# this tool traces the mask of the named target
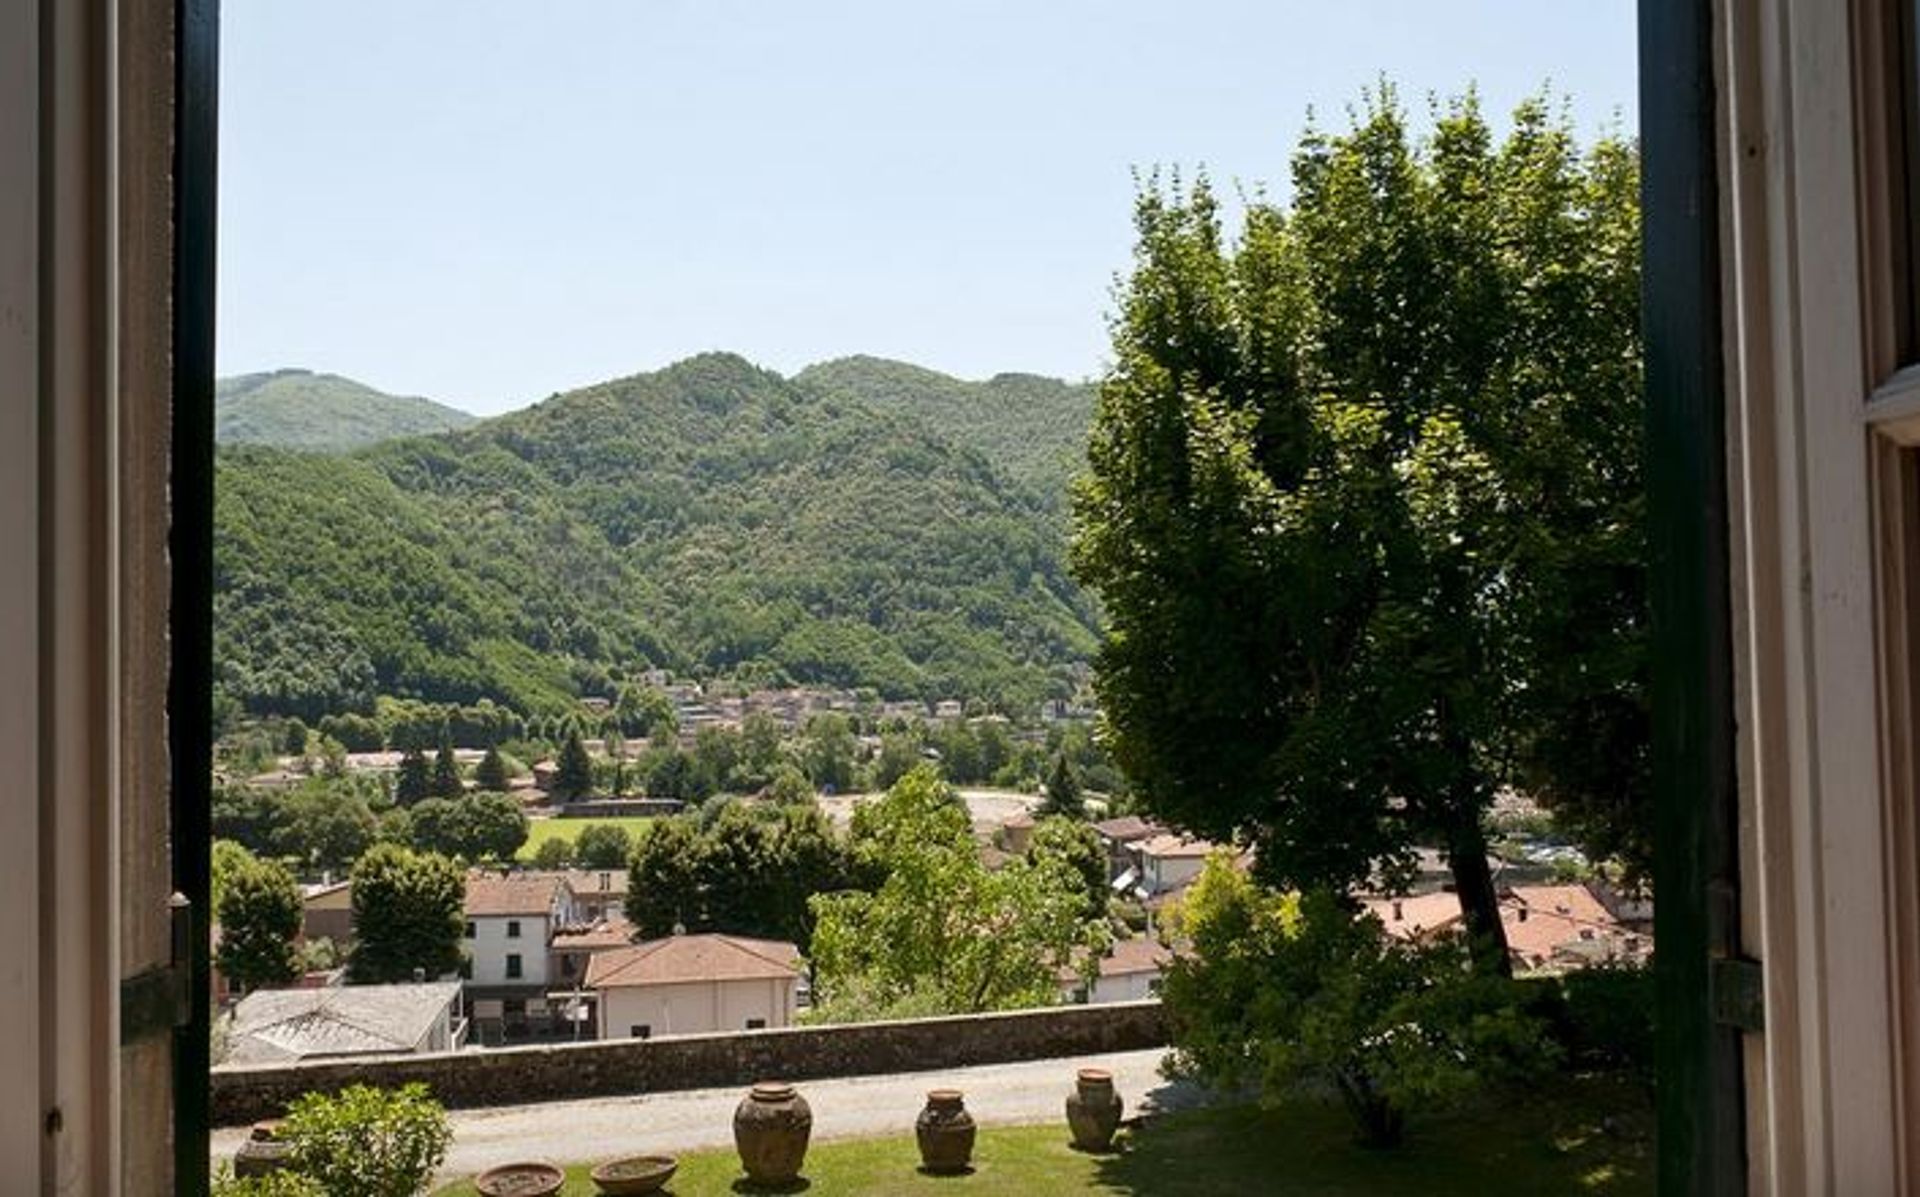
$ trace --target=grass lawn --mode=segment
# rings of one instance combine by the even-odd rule
[[[1238,1106],[1169,1115],[1122,1135],[1112,1156],[1082,1155],[1067,1146],[1065,1124],[982,1129],[975,1152],[975,1172],[958,1178],[921,1175],[913,1137],[819,1142],[808,1153],[805,1172],[812,1194],[870,1197],[898,1194],[1121,1194],[1142,1197],[1220,1197],[1241,1194],[1280,1197],[1410,1197],[1543,1195],[1626,1197],[1654,1192],[1650,1097],[1646,1090],[1609,1078],[1579,1078],[1553,1082],[1552,1090],[1502,1102],[1483,1102],[1413,1118],[1405,1145],[1380,1153],[1355,1146],[1345,1114],[1333,1106],[1302,1102],[1271,1110]],[[731,1151],[687,1153],[668,1192],[689,1197],[749,1192]],[[583,1167],[569,1171],[568,1195],[596,1192]],[[442,1194],[474,1193],[470,1182],[441,1189]]]
[[[554,838],[576,840],[584,828],[595,825],[612,825],[624,828],[631,840],[637,841],[655,820],[645,816],[570,818],[550,817],[529,820],[529,839],[517,855],[520,860],[531,860],[543,841]]]

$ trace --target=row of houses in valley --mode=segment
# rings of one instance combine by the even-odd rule
[[[466,878],[462,975],[412,984],[351,986],[337,974],[290,988],[255,991],[239,1001],[227,1026],[226,1063],[242,1063],[448,1050],[522,1040],[644,1037],[781,1027],[792,1024],[801,1001],[800,950],[793,944],[722,935],[681,935],[640,942],[624,914],[628,880],[625,870],[514,871],[474,869]],[[348,944],[353,936],[350,885],[311,886],[306,895],[303,936]]]

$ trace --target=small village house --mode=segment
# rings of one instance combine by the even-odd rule
[[[1137,863],[1137,888],[1150,899],[1184,888],[1197,877],[1214,845],[1208,841],[1163,832],[1142,840],[1134,846],[1133,853]]]
[[[598,1008],[598,1037],[604,1039],[637,1038],[785,1027],[792,1023],[797,1006],[801,953],[793,943],[718,934],[674,935],[592,955],[584,984],[594,994]]]
[[[1110,879],[1117,891],[1131,889],[1137,879],[1136,862],[1133,851],[1135,845],[1162,833],[1165,829],[1137,816],[1129,815],[1096,822],[1092,825],[1108,857]]]
[[[579,923],[570,886],[564,875],[556,873],[517,873],[477,870],[467,875],[465,904],[467,961],[465,995],[468,1013],[477,1030],[515,1036],[550,1025],[552,1013],[547,996],[551,983],[551,947],[554,936],[563,928]]]
[[[325,938],[341,948],[353,940],[353,923],[350,882],[342,881],[304,887],[301,937],[309,941]]]
[[[587,923],[623,918],[628,889],[628,871],[624,869],[576,869],[566,870],[564,877],[572,893],[576,918]]]
[[[1098,1004],[1158,998],[1161,982],[1167,967],[1175,957],[1175,952],[1150,934],[1114,942],[1098,962],[1097,976],[1088,981],[1078,969],[1063,969],[1060,976],[1063,1000],[1081,1004]]]
[[[457,1012],[462,989],[458,982],[427,983],[262,990],[250,993],[236,1005],[229,1033],[226,1063],[255,1064],[452,1051],[464,1045],[466,1025]]]

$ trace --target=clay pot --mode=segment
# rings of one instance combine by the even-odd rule
[[[1074,1146],[1080,1150],[1102,1152],[1109,1150],[1122,1113],[1122,1101],[1114,1089],[1111,1072],[1103,1069],[1078,1069],[1076,1090],[1066,1098],[1066,1111]]]
[[[551,1197],[559,1192],[565,1182],[564,1172],[554,1165],[534,1162],[522,1162],[502,1165],[483,1172],[474,1181],[476,1189],[485,1197]]]
[[[266,1176],[283,1168],[294,1150],[289,1143],[263,1136],[255,1125],[252,1137],[240,1145],[240,1151],[234,1152],[234,1175],[245,1180],[251,1176]]]
[[[762,1186],[788,1185],[799,1177],[810,1138],[812,1119],[808,1104],[789,1083],[756,1083],[737,1108],[733,1122],[736,1147],[749,1181]]]
[[[628,1156],[603,1163],[590,1170],[590,1178],[602,1193],[615,1197],[627,1197],[659,1191],[677,1171],[677,1160],[670,1155]]]
[[[955,1089],[937,1089],[928,1091],[926,1105],[916,1121],[916,1136],[925,1171],[936,1173],[955,1173],[965,1171],[969,1166],[977,1132],[975,1123],[964,1106],[962,1092]]]

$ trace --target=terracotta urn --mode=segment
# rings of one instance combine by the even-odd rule
[[[976,1136],[976,1125],[964,1105],[962,1091],[955,1089],[934,1089],[927,1093],[926,1105],[916,1121],[916,1135],[924,1169],[933,1173],[955,1173],[964,1171],[969,1167]]]
[[[540,1162],[521,1162],[501,1165],[481,1173],[474,1181],[475,1187],[484,1197],[548,1197],[559,1192],[565,1182],[565,1173],[556,1166]]]
[[[1122,1103],[1113,1086],[1112,1074],[1106,1069],[1085,1068],[1077,1071],[1076,1090],[1066,1098],[1066,1111],[1074,1146],[1080,1150],[1101,1152],[1109,1150],[1122,1113]]]
[[[808,1104],[789,1083],[762,1082],[754,1085],[735,1111],[734,1136],[741,1163],[750,1181],[757,1185],[774,1186],[787,1185],[798,1179],[810,1138],[812,1119]]]

